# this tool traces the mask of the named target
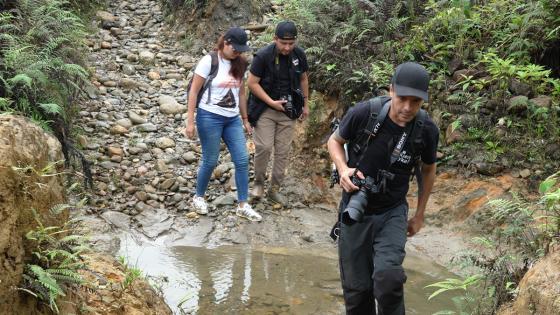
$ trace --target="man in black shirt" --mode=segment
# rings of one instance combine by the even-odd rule
[[[258,51],[253,59],[248,79],[248,86],[251,92],[248,103],[249,109],[248,120],[254,127],[253,137],[255,145],[255,182],[251,193],[253,197],[260,198],[264,193],[264,183],[268,164],[271,153],[274,149],[271,181],[268,193],[269,198],[282,204],[286,204],[286,198],[279,193],[280,186],[285,175],[295,124],[295,118],[305,119],[308,115],[308,65],[304,50],[296,46],[297,30],[295,24],[290,21],[279,22],[276,28],[274,42]]]
[[[359,154],[349,150],[349,158],[347,162],[343,144],[348,142],[353,143],[364,131],[370,118],[370,107],[368,102],[358,103],[348,111],[342,120],[337,131],[331,136],[328,142],[329,153],[340,173],[340,184],[343,190],[339,211],[343,214],[350,199],[359,188],[352,181],[352,175],[362,179],[366,177],[375,178],[378,184],[385,180],[384,188],[380,193],[368,192],[362,222],[342,220],[339,227],[338,240],[341,278],[347,314],[375,314],[375,300],[377,300],[377,314],[390,315],[405,314],[403,287],[406,277],[402,265],[405,255],[406,237],[415,235],[423,225],[425,208],[434,182],[436,171],[436,152],[439,134],[439,130],[432,120],[426,117],[420,134],[422,145],[419,153],[414,149],[409,136],[423,102],[428,100],[429,75],[425,69],[417,63],[408,62],[397,66],[392,79],[388,104],[388,113],[376,135],[365,146]],[[418,157],[423,163],[421,169],[423,188],[419,193],[416,214],[408,221],[408,205],[406,199],[410,177]],[[394,175],[391,179],[386,178],[384,171]],[[398,145],[404,141],[404,146]]]

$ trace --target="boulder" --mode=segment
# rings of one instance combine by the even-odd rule
[[[168,137],[160,137],[162,138],[158,138],[155,143],[157,147],[163,150],[167,148],[172,148],[176,145],[174,140]]]
[[[540,95],[536,97],[529,100],[532,103],[538,107],[546,108],[550,108],[552,105],[552,97],[543,95]]]
[[[523,95],[513,96],[510,100],[509,99],[507,111],[510,113],[515,114],[519,114],[527,110],[529,101],[528,97]]]
[[[148,51],[142,51],[141,53],[140,51],[138,58],[141,63],[147,64],[151,64],[153,63],[155,59],[155,55],[152,52]]]
[[[517,79],[511,79],[509,83],[509,89],[512,93],[514,95],[521,95],[528,96],[531,92],[531,87],[527,84],[522,82]]]
[[[159,97],[158,102],[160,106],[160,112],[164,114],[171,115],[173,115],[186,112],[187,107],[181,105],[176,101],[174,97],[166,95],[163,95]]]
[[[457,142],[463,141],[465,137],[465,134],[460,127],[458,128],[453,128],[453,124],[449,124],[446,130],[445,138],[446,142],[447,145]]]

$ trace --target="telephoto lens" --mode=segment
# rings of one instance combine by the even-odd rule
[[[364,211],[367,205],[368,201],[368,195],[367,190],[363,187],[351,196],[347,205],[342,214],[341,222],[347,225],[351,225],[357,222],[359,223],[363,221]]]

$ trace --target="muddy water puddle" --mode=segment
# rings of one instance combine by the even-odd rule
[[[139,268],[163,293],[167,302],[176,314],[344,314],[344,309],[335,248],[315,252],[311,251],[282,248],[253,248],[238,246],[225,246],[212,249],[196,247],[168,247],[161,245],[138,244],[130,239],[126,239],[119,254],[125,257],[129,265]],[[454,309],[448,295],[439,297],[428,302],[427,298],[431,292],[425,286],[451,276],[445,269],[426,259],[408,254],[405,263],[408,279],[405,289],[407,314],[431,314],[444,309]]]

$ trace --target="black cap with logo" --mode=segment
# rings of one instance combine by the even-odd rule
[[[297,35],[297,29],[295,24],[291,21],[281,21],[277,26],[275,32],[276,37],[280,39],[288,40],[292,40],[296,39]]]
[[[421,98],[426,101],[428,101],[429,75],[426,69],[418,63],[412,62],[407,62],[397,66],[391,82],[396,95],[401,96],[413,96]]]
[[[225,42],[232,45],[235,50],[239,52],[245,52],[250,50],[248,43],[248,38],[246,33],[244,29],[237,27],[233,27],[228,30],[224,36]]]

